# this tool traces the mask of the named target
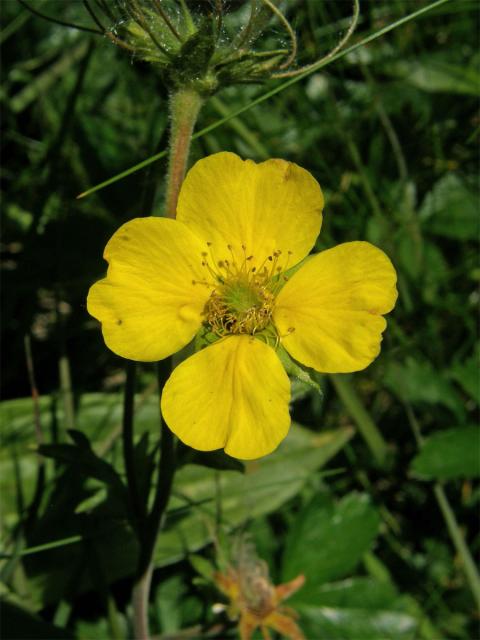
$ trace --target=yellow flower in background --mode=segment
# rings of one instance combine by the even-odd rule
[[[307,257],[320,231],[324,199],[320,187],[311,174],[293,163],[275,159],[258,164],[223,151],[198,161],[187,175],[180,192],[176,220],[156,217],[135,219],[123,225],[109,241],[103,254],[109,265],[106,278],[91,286],[87,302],[89,313],[100,321],[106,345],[116,354],[136,361],[156,361],[175,353],[190,342],[201,329],[218,339],[177,366],[164,387],[161,402],[162,413],[171,430],[186,444],[201,451],[224,448],[227,454],[242,459],[254,459],[272,452],[285,437],[289,428],[290,381],[276,352],[280,345],[296,360],[323,373],[353,372],[367,367],[379,353],[386,322],[382,315],[392,310],[396,299],[396,273],[389,259],[381,250],[366,242],[348,242],[308,258],[290,278],[284,273]]]

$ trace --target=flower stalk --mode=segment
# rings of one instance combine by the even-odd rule
[[[178,197],[181,185],[185,176],[190,147],[194,126],[203,101],[202,97],[194,89],[182,88],[171,94],[170,101],[171,130],[165,207],[164,216],[175,218]]]
[[[159,465],[155,495],[151,512],[146,514],[147,506],[142,504],[143,509],[139,509],[139,497],[135,489],[136,483],[132,469],[133,435],[132,424],[133,392],[132,383],[126,387],[126,399],[125,408],[127,432],[124,436],[126,460],[128,482],[136,512],[140,517],[138,523],[138,538],[140,547],[136,578],[132,595],[134,636],[136,640],[149,640],[148,604],[154,564],[153,560],[156,542],[164,521],[164,516],[170,496],[175,470],[175,445],[173,435],[161,417],[161,444]],[[164,215],[171,218],[175,217],[179,191],[185,176],[193,130],[204,99],[194,90],[186,87],[173,92],[170,97],[171,130],[169,148],[169,156]],[[158,388],[160,397],[172,369],[171,357],[158,362]],[[129,466],[132,473],[128,473]]]

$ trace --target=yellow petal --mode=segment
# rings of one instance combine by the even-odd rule
[[[200,351],[183,362],[175,369],[164,387],[161,403],[162,413],[170,429],[186,444],[196,449],[205,451],[223,448],[231,456],[242,459],[254,459],[272,452],[285,437],[289,429],[290,421],[288,406],[290,395],[290,385],[289,380],[274,350],[259,340],[249,336],[230,336]]]
[[[202,245],[192,232],[180,222],[164,218],[136,218],[123,225],[112,237],[105,248],[104,257],[110,263],[106,278],[94,284],[89,291],[87,306],[89,313],[101,322],[104,339],[108,347],[118,355],[137,361],[153,361],[165,358],[186,345],[199,329],[202,321],[201,314],[211,291],[202,284],[193,284],[193,279],[201,280],[206,276],[201,266]]]
[[[349,242],[321,253],[312,258],[293,275],[278,295],[274,312],[274,321],[282,338],[282,344],[296,360],[321,372],[334,373],[358,371],[369,365],[379,353],[382,334],[387,324],[382,315],[392,310],[397,297],[396,284],[396,272],[389,259],[381,250],[366,242]]]
[[[189,172],[182,186],[178,202],[177,219],[185,223],[200,237],[212,244],[212,254],[217,261],[231,258],[230,244],[238,263],[245,259],[244,246],[247,256],[254,255],[249,265],[259,267],[264,260],[276,250],[281,250],[283,256],[279,263],[284,267],[290,250],[288,268],[303,259],[312,248],[320,230],[324,200],[320,186],[310,173],[293,163],[278,159],[273,159],[257,164],[250,160],[244,161],[233,153],[221,152],[198,161]]]

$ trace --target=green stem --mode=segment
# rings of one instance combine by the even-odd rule
[[[434,486],[434,493],[443,516],[453,543],[458,554],[462,560],[464,571],[477,607],[480,612],[480,576],[464,537],[456,519],[455,515],[446,496],[442,486],[438,482]]]
[[[149,640],[148,604],[151,582],[154,566],[154,555],[156,542],[164,521],[164,516],[170,496],[175,469],[175,447],[173,435],[161,417],[161,448],[157,481],[154,500],[151,512],[140,523],[138,534],[140,548],[137,569],[137,576],[132,594],[134,635],[136,640]],[[169,151],[169,162],[164,215],[175,218],[179,191],[185,175],[192,135],[196,120],[203,101],[199,94],[189,88],[183,88],[170,95],[171,129]],[[158,364],[158,384],[160,397],[172,368],[171,358],[167,358]]]
[[[355,422],[360,432],[370,449],[376,461],[380,466],[384,466],[387,453],[387,444],[371,417],[365,408],[360,398],[349,380],[344,375],[331,375],[330,378],[347,411]]]
[[[153,560],[156,542],[163,525],[164,517],[170,496],[175,469],[175,447],[173,435],[166,424],[161,420],[162,431],[161,442],[161,450],[157,481],[157,486],[152,511],[147,519],[142,539],[137,572],[138,577],[133,591],[134,625],[135,639],[140,640],[146,640],[150,639],[148,620],[148,605],[151,582],[154,566]],[[171,360],[167,359],[159,363],[159,388],[162,389],[171,371]]]
[[[194,90],[187,88],[182,88],[171,94],[170,99],[171,128],[167,184],[164,216],[175,218],[178,197],[181,185],[185,176],[186,168],[194,126],[200,109],[203,103],[201,96]]]
[[[126,370],[126,379],[124,393],[124,402],[122,431],[123,451],[126,476],[130,499],[130,505],[135,523],[135,529],[140,532],[145,516],[145,503],[139,493],[135,465],[134,440],[133,428],[134,406],[135,391],[136,363],[131,361],[127,361]]]
[[[71,379],[71,373],[70,364],[67,356],[64,354],[59,357],[59,370],[60,388],[63,404],[66,429],[70,430],[75,428],[75,414],[73,398],[73,393]]]

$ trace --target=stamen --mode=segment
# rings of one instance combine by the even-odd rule
[[[235,251],[235,246],[231,244],[226,245],[229,256],[218,260],[213,250],[211,242],[207,242],[208,252],[201,252],[202,264],[214,282],[193,281],[193,284],[203,284],[210,286],[212,290],[204,311],[205,323],[211,331],[219,336],[246,334],[263,338],[268,335],[268,341],[273,340],[276,345],[280,339],[272,322],[272,317],[276,295],[280,287],[280,275],[285,269],[279,262],[283,252],[277,248],[258,265],[251,266],[254,255],[248,255],[246,245],[242,243]],[[237,249],[241,248],[240,256]]]

